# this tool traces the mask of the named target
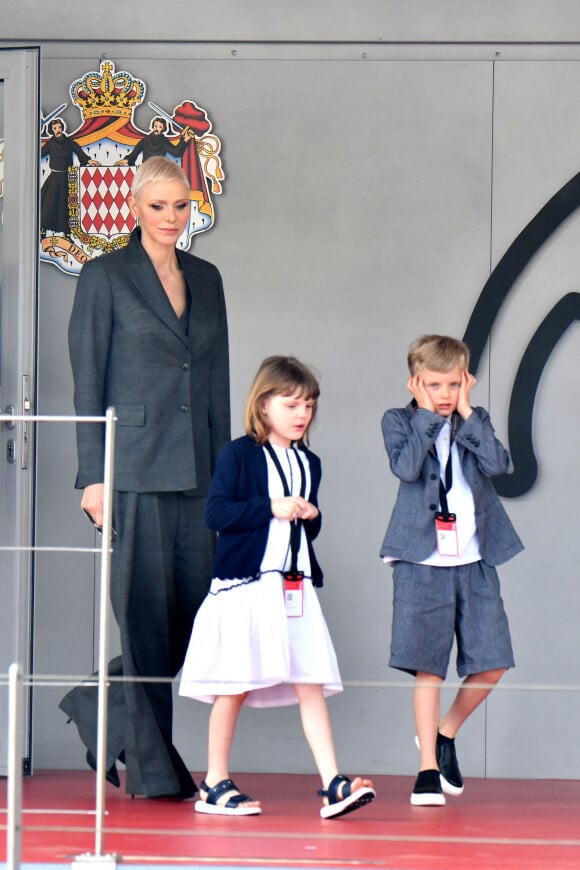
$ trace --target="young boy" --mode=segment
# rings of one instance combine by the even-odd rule
[[[490,478],[508,471],[509,455],[495,436],[488,413],[481,407],[470,407],[470,393],[477,380],[468,372],[469,350],[463,342],[446,336],[424,335],[411,344],[408,355],[410,376],[406,385],[414,398],[407,407],[388,410],[382,418],[382,432],[392,471],[401,484],[381,551],[382,559],[394,565],[394,604],[390,666],[415,675],[413,702],[421,767],[410,800],[416,806],[445,805],[445,794],[460,795],[464,788],[453,741],[460,727],[490,692],[506,670],[514,665],[509,629],[495,568],[524,549],[495,491]],[[446,714],[440,719],[440,690],[447,671],[454,635],[457,639],[457,671],[463,682]]]

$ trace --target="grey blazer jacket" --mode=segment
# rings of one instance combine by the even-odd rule
[[[69,348],[74,380],[74,402],[77,415],[103,415],[108,405],[116,407],[117,417],[114,488],[120,491],[188,491],[205,496],[218,455],[230,440],[229,368],[226,311],[220,274],[214,265],[177,249],[177,256],[191,295],[191,307],[187,331],[174,312],[136,230],[126,247],[85,264],[79,277],[69,328]],[[77,434],[79,467],[76,484],[78,489],[103,480],[104,432],[103,425],[78,423]]]
[[[439,432],[445,421],[443,417],[410,403],[406,408],[391,409],[383,415],[382,430],[391,469],[400,482],[397,498],[381,550],[381,555],[404,561],[421,562],[436,549],[435,516],[439,508],[439,489],[440,467],[435,451],[435,443]],[[476,524],[482,560],[492,566],[505,562],[523,549],[523,545],[513,527],[491,482],[491,477],[507,472],[509,467],[509,455],[496,437],[488,414],[482,407],[475,407],[467,421],[461,421],[455,439],[464,475],[474,497]]]

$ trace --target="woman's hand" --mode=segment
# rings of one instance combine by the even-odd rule
[[[292,521],[296,519],[311,520],[316,518],[319,513],[318,509],[311,503],[300,497],[290,497],[276,498],[271,500],[271,508],[273,516],[279,519]]]
[[[104,490],[104,483],[100,483],[87,486],[84,490],[80,507],[89,514],[96,526],[102,528],[103,522]]]

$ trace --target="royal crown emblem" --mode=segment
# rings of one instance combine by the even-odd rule
[[[152,113],[148,133],[135,125],[134,112],[144,101],[147,89],[145,82],[126,71],[117,72],[112,61],[102,60],[98,71],[89,71],[72,83],[69,90],[71,103],[81,112],[81,124],[68,134],[65,119],[66,102],[41,119],[41,260],[54,264],[67,273],[78,274],[83,264],[92,258],[124,246],[134,228],[134,221],[127,202],[135,169],[142,161],[159,154],[169,157],[181,165],[190,182],[190,220],[177,246],[187,250],[195,234],[210,229],[214,223],[214,209],[211,196],[221,194],[224,176],[220,157],[221,141],[211,132],[212,124],[205,110],[190,100],[183,100],[170,112],[151,102],[147,104]]]
[[[125,72],[115,73],[113,64],[109,61],[105,61],[101,65],[100,73],[90,72],[72,84],[70,90],[72,102],[79,107],[85,120],[96,117],[115,117],[132,118],[134,109],[141,103],[145,95],[146,87],[144,82]]]

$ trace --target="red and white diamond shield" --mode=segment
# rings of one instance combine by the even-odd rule
[[[129,166],[110,167],[100,166],[86,166],[79,169],[79,198],[80,222],[83,233],[103,235],[112,238],[117,235],[130,233],[135,228],[135,219],[131,213],[128,203],[128,199],[135,169]]]

